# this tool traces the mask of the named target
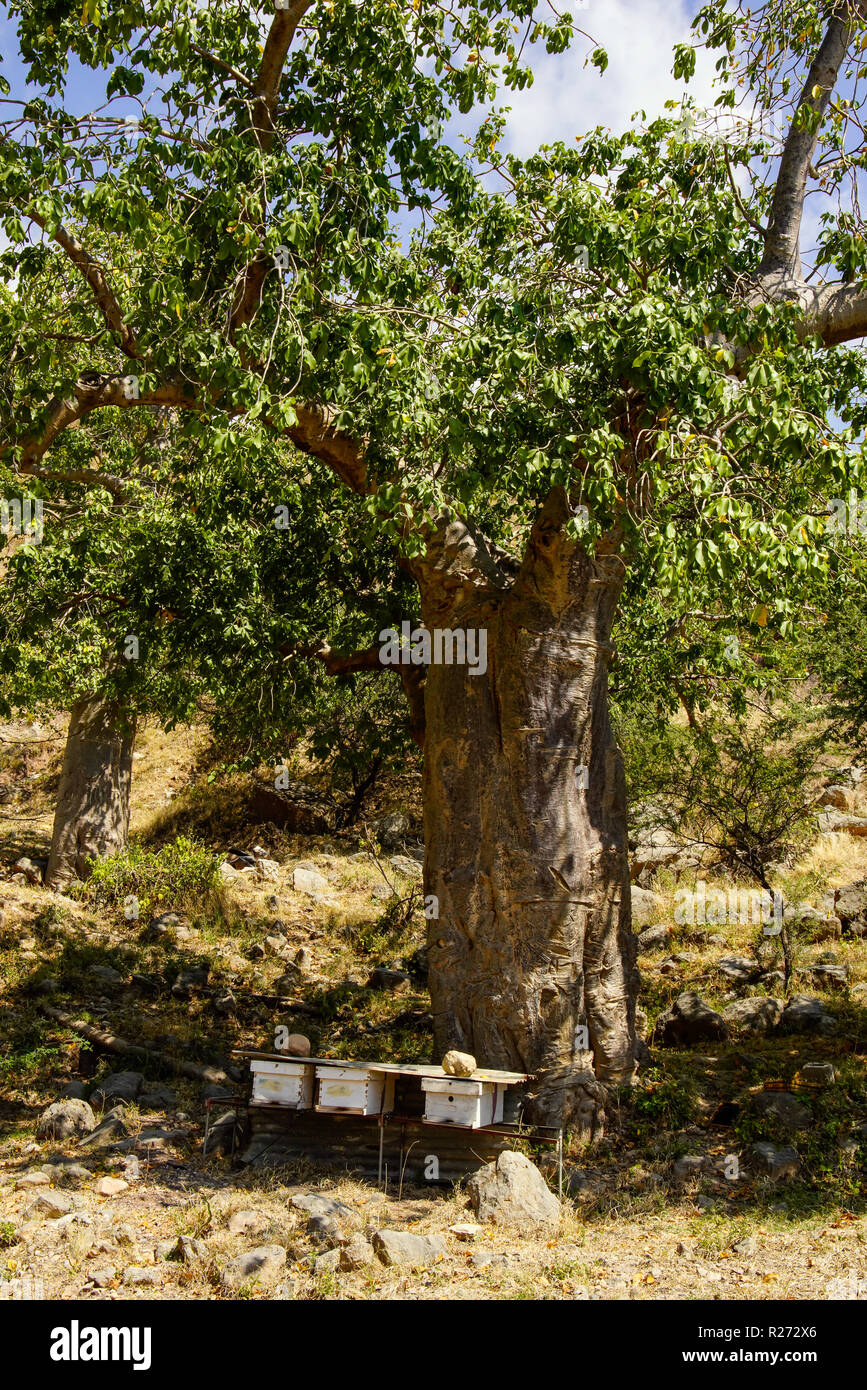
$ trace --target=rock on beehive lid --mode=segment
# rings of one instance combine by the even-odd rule
[[[290,1055],[298,1057],[309,1057],[311,1054],[311,1041],[304,1035],[292,1033],[287,1037],[283,1051]]]
[[[442,1059],[442,1069],[445,1074],[456,1077],[471,1077],[477,1069],[477,1063],[474,1056],[456,1050],[449,1050]]]

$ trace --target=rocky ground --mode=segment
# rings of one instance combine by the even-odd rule
[[[134,920],[119,905],[48,893],[35,873],[13,868],[22,852],[38,864],[57,759],[51,747],[0,766],[10,837],[0,903],[0,1295],[32,1288],[59,1298],[866,1298],[865,1224],[867,819],[860,780],[850,773],[829,778],[829,799],[810,854],[778,875],[797,939],[796,974],[787,992],[779,973],[778,945],[754,922],[718,918],[720,897],[732,887],[713,867],[655,834],[637,831],[633,857],[647,1063],[634,1090],[615,1095],[593,1147],[572,1146],[566,1157],[566,1194],[557,1215],[517,1221],[472,1191],[397,1190],[306,1167],[245,1168],[229,1153],[201,1157],[206,1096],[235,1089],[233,1047],[270,1047],[277,1024],[308,1035],[318,1055],[419,1060],[431,1056],[416,838],[411,809],[379,830],[388,844],[374,857],[363,837],[246,829],[202,790],[200,743],[143,738],[137,774],[154,825],[204,832],[225,863],[220,890],[205,901],[154,901]],[[108,1054],[47,1009],[150,1048],[161,1060]],[[175,1075],[170,1060],[192,1061],[227,1073],[220,1083]],[[554,1189],[557,1179],[549,1153],[526,1149]]]

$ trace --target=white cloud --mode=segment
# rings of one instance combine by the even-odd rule
[[[689,93],[700,106],[713,103],[714,56],[699,51],[695,75],[687,85],[671,76],[674,44],[689,41],[692,6],[658,0],[589,0],[588,8],[575,16],[583,28],[608,53],[609,65],[603,75],[583,62],[592,45],[580,38],[566,54],[548,55],[540,45],[531,57],[535,78],[533,86],[523,92],[502,94],[501,99],[513,107],[508,124],[508,148],[520,155],[528,155],[542,144],[558,140],[573,142],[575,137],[602,124],[616,133],[628,128],[632,113],[643,108],[649,120],[664,113],[664,101]]]

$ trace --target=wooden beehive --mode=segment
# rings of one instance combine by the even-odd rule
[[[472,1079],[461,1079],[446,1076],[442,1077],[421,1077],[421,1085],[425,1095],[424,1121],[428,1124],[446,1124],[475,1129],[501,1122],[503,1118],[503,1087],[493,1083]]]
[[[299,1061],[254,1060],[250,1063],[253,1080],[252,1104],[282,1104],[294,1109],[310,1109],[313,1104],[314,1080],[314,1067],[310,1064]]]
[[[364,1115],[376,1115],[393,1110],[394,1078],[358,1064],[350,1066],[320,1065],[316,1067],[317,1092],[315,1110],[321,1113],[338,1113]]]

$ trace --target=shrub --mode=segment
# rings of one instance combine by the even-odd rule
[[[124,854],[94,862],[90,877],[79,891],[95,902],[124,909],[128,914],[134,901],[138,915],[145,915],[159,905],[198,912],[215,901],[218,895],[220,857],[211,850],[181,835],[173,842],[153,851],[134,844]]]

